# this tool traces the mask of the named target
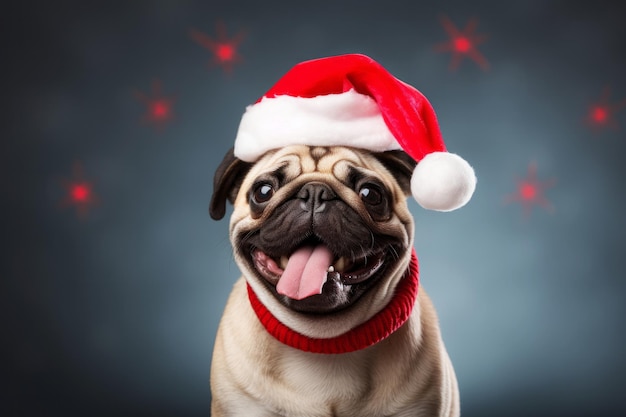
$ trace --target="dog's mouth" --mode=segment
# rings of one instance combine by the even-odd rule
[[[349,255],[338,255],[332,252],[328,245],[316,239],[309,239],[282,255],[273,257],[257,246],[250,246],[249,251],[250,256],[249,261],[257,272],[275,291],[279,296],[283,296],[299,305],[301,300],[311,303],[325,292],[324,288],[334,287],[335,291],[340,293],[349,292],[353,287],[366,286],[383,272],[387,255],[386,251],[382,250],[357,256]]]
[[[258,248],[253,249],[251,254],[254,266],[258,273],[269,282],[275,285],[278,293],[295,300],[300,300],[315,295],[321,294],[324,284],[330,280],[340,281],[341,285],[352,285],[364,282],[376,274],[384,264],[384,253],[366,256],[356,259],[344,256],[335,257],[325,244],[313,245],[304,245],[288,256],[284,255],[277,259],[271,257]]]

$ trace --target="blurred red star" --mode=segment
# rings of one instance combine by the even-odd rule
[[[470,19],[467,24],[464,30],[460,31],[448,17],[444,16],[441,19],[442,26],[450,38],[448,42],[436,44],[434,49],[438,52],[452,52],[452,57],[449,68],[452,71],[456,70],[464,57],[470,58],[484,70],[488,69],[489,65],[486,59],[476,47],[487,39],[487,35],[478,35],[474,33],[479,22],[475,19]]]
[[[607,86],[603,91],[599,100],[589,106],[585,120],[586,124],[596,131],[607,128],[619,129],[619,125],[615,117],[616,113],[626,106],[626,99],[618,103],[611,103],[609,99],[610,97],[610,90]]]
[[[231,39],[227,35],[225,26],[223,22],[218,22],[216,26],[217,35],[217,39],[212,38],[206,34],[198,30],[192,28],[189,32],[191,38],[200,45],[212,52],[214,56],[211,65],[220,65],[224,71],[229,74],[232,73],[235,64],[242,61],[242,57],[238,54],[238,48],[244,37],[244,33],[240,32]]]
[[[174,97],[166,97],[161,94],[162,84],[160,80],[156,79],[152,83],[150,95],[147,95],[140,91],[136,90],[134,92],[135,98],[146,106],[146,111],[141,119],[142,123],[153,124],[157,131],[162,131],[169,122],[174,119],[173,111]]]
[[[529,216],[533,205],[537,205],[542,207],[548,211],[553,212],[554,208],[544,195],[545,190],[552,187],[556,183],[554,179],[543,181],[537,180],[537,167],[535,162],[530,162],[528,169],[528,174],[526,178],[521,180],[517,180],[517,189],[515,193],[506,196],[505,200],[505,204],[509,204],[513,202],[518,202],[522,205],[525,219]]]
[[[93,190],[93,184],[84,178],[82,166],[81,162],[76,162],[73,167],[72,178],[62,180],[62,185],[65,190],[65,196],[60,202],[60,207],[64,209],[70,207],[74,207],[79,218],[86,218],[89,210],[95,206],[99,205],[100,201],[98,197]]]

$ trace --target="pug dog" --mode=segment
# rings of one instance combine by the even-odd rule
[[[209,215],[215,220],[225,217],[227,201],[234,205],[229,230],[235,260],[243,275],[234,285],[217,332],[211,367],[212,416],[375,417],[459,417],[459,393],[454,370],[441,338],[436,311],[417,278],[417,260],[414,253],[414,222],[407,205],[411,175],[417,163],[402,150],[376,152],[343,146],[310,146],[297,144],[268,151],[255,162],[243,162],[230,150],[216,171]]]

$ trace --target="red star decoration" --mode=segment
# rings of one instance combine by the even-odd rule
[[[590,105],[585,120],[586,124],[595,130],[598,130],[610,127],[614,129],[619,129],[619,126],[615,118],[615,114],[624,107],[626,106],[626,99],[618,103],[612,103],[609,101],[610,93],[610,89],[606,87],[598,101]]]
[[[202,32],[192,28],[189,32],[191,38],[200,45],[209,50],[213,53],[214,57],[211,62],[211,66],[216,64],[221,66],[224,71],[229,74],[233,71],[234,64],[242,61],[242,58],[239,54],[237,49],[242,41],[244,36],[244,32],[240,32],[231,39],[228,38],[225,25],[219,21],[216,26],[217,35],[217,39],[214,39]]]
[[[157,78],[152,83],[150,95],[147,95],[140,91],[134,91],[135,98],[146,106],[146,111],[141,120],[144,123],[150,124],[154,125],[157,131],[162,131],[167,124],[174,118],[173,111],[174,97],[166,97],[161,94],[162,84]]]
[[[476,47],[486,40],[487,36],[474,34],[479,22],[475,19],[470,19],[467,24],[464,30],[460,31],[449,18],[443,15],[441,22],[444,29],[450,37],[449,41],[435,45],[436,52],[452,52],[452,57],[449,68],[452,71],[456,70],[465,56],[473,60],[484,70],[488,69],[489,65],[486,59]]]
[[[99,204],[100,201],[98,197],[93,191],[93,184],[85,179],[83,173],[82,166],[79,162],[75,162],[73,169],[73,174],[71,179],[66,179],[62,180],[62,185],[65,190],[65,195],[60,204],[60,208],[67,208],[72,206],[76,209],[76,213],[79,218],[86,218],[89,209]]]
[[[533,205],[537,205],[542,207],[548,211],[553,212],[554,208],[550,202],[544,197],[544,191],[554,185],[555,181],[554,179],[546,181],[539,181],[537,178],[537,167],[535,162],[530,162],[528,169],[528,174],[526,178],[521,180],[517,180],[518,185],[517,190],[514,194],[508,195],[505,199],[505,205],[514,202],[518,202],[522,205],[525,217],[527,218],[530,214]]]

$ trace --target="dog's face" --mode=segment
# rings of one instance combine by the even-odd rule
[[[235,205],[230,224],[230,234],[237,262],[249,283],[256,290],[265,291],[286,308],[302,313],[328,314],[338,312],[358,303],[367,294],[373,293],[369,300],[382,300],[391,292],[408,263],[413,240],[413,221],[406,204],[410,178],[415,162],[402,151],[377,153],[342,147],[314,147],[295,145],[269,152],[255,163],[242,162],[229,152],[216,172],[214,191],[210,209],[211,216],[216,219],[223,218],[227,199]]]

